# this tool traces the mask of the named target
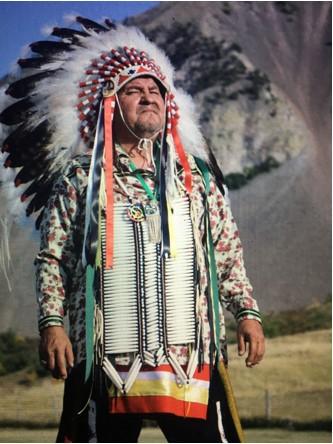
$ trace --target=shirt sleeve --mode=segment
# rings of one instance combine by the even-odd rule
[[[215,252],[217,275],[220,299],[223,306],[233,314],[237,321],[248,319],[254,319],[261,322],[260,314],[256,300],[253,297],[253,289],[247,276],[243,256],[243,250],[237,226],[232,214],[228,198],[221,193],[214,181],[211,181],[210,188],[210,192],[208,197],[210,217],[210,222]]]
[[[40,250],[35,260],[36,272],[36,287],[38,307],[38,325],[40,330],[50,326],[63,325],[68,302],[67,298],[71,284],[71,278],[80,254],[75,243],[75,236],[79,209],[77,190],[66,176],[61,176],[54,186],[45,209],[40,229],[41,233],[41,237]]]

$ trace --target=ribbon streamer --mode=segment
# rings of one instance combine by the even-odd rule
[[[182,165],[184,169],[185,181],[185,187],[189,195],[192,191],[192,178],[191,169],[188,161],[182,144],[176,127],[175,125],[172,125],[171,131],[175,146],[180,162]]]
[[[166,178],[165,176],[167,163],[168,151],[168,146],[166,140],[166,135],[164,132],[163,136],[161,148],[160,167],[159,171],[160,195],[160,209],[162,228],[162,242],[161,257],[169,257],[170,253],[170,237],[169,228],[168,207],[166,191]]]
[[[85,314],[86,336],[86,355],[85,378],[85,382],[87,382],[91,372],[93,362],[94,350],[94,292],[94,285],[95,273],[94,268],[88,265],[86,269],[86,299]]]
[[[112,268],[113,264],[114,246],[113,205],[114,205],[113,184],[113,146],[112,123],[114,114],[115,102],[115,96],[113,95],[104,98],[104,147],[105,169],[106,195],[107,202],[106,203],[106,269]]]
[[[86,267],[88,263],[93,266],[95,259],[95,251],[93,251],[93,244],[96,248],[97,238],[96,238],[98,219],[98,211],[94,202],[97,196],[100,176],[103,153],[103,140],[100,133],[102,129],[103,123],[102,119],[103,107],[101,101],[96,129],[94,145],[90,165],[87,190],[85,217],[85,227],[82,257],[82,262],[84,267]]]
[[[209,170],[206,164],[200,159],[196,158],[196,162],[203,176],[205,186],[206,200],[205,204],[206,208],[205,223],[207,238],[209,273],[209,285],[213,319],[213,333],[215,349],[218,357],[220,352],[219,345],[220,334],[219,311],[219,294],[216,263],[214,246],[209,216],[209,206],[207,197],[210,191],[210,179]]]

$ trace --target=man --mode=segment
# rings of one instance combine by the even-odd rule
[[[100,25],[85,20],[86,35],[81,36],[79,49],[72,48],[67,63],[73,71],[82,66],[74,51],[82,58],[86,51],[84,67],[87,78],[79,77],[79,130],[84,141],[93,148],[87,153],[77,156],[62,168],[50,194],[41,220],[41,248],[36,260],[41,360],[55,377],[66,379],[64,410],[58,438],[59,442],[137,442],[144,418],[155,418],[169,442],[237,442],[242,438],[225,368],[227,361],[222,305],[234,313],[238,323],[238,346],[240,355],[246,354],[246,366],[251,367],[259,363],[264,353],[264,342],[259,313],[245,272],[239,235],[221,184],[203,160],[209,160],[199,131],[191,115],[185,116],[188,98],[175,94],[168,63],[153,45],[149,43],[134,29],[104,30],[103,40],[96,32]],[[56,74],[57,94],[47,93],[49,103],[58,102],[67,74],[65,62]],[[70,340],[65,331],[63,317],[68,310],[70,321]],[[162,70],[150,57],[152,52],[165,64]],[[190,146],[186,136],[197,147],[192,156],[184,147]],[[185,118],[189,135],[183,136]],[[97,86],[103,84],[103,97]]]

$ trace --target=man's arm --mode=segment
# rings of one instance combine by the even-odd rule
[[[78,253],[75,249],[74,238],[75,224],[78,211],[78,198],[76,190],[67,177],[62,176],[55,184],[45,209],[41,227],[41,243],[40,250],[35,260],[37,285],[37,296],[39,311],[39,328],[41,337],[39,351],[42,364],[49,369],[56,378],[67,379],[67,369],[74,365],[72,346],[64,328],[64,318],[67,307],[67,291],[69,287],[72,274],[76,264]]]
[[[247,356],[245,362],[247,367],[252,367],[260,362],[263,358],[265,351],[265,343],[263,329],[261,325],[258,321],[250,319],[244,319],[239,322],[237,329],[238,352],[241,357],[247,352]]]
[[[48,326],[40,332],[41,337],[39,351],[41,361],[51,372],[54,377],[58,379],[66,379],[68,375],[68,368],[72,368],[74,365],[74,357],[71,343],[65,331],[63,326]]]
[[[264,335],[261,323],[260,313],[256,301],[252,295],[253,290],[246,273],[243,257],[243,251],[237,226],[233,218],[230,207],[214,182],[212,182],[209,202],[211,219],[212,235],[214,244],[218,278],[220,299],[225,308],[232,312],[238,324],[237,329],[238,351],[241,357],[247,352],[245,362],[248,367],[258,364],[263,357],[265,348],[264,341]]]

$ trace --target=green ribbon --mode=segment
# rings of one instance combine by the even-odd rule
[[[132,172],[134,172],[135,175],[141,184],[145,191],[147,195],[151,200],[156,201],[156,192],[154,193],[150,188],[142,176],[137,170],[136,166],[135,165],[132,161],[129,161],[129,165]]]
[[[135,164],[129,158],[129,167],[141,184],[146,193],[150,200],[155,201],[157,201],[157,185],[154,193],[153,191],[152,191],[138,170]],[[156,176],[158,177],[159,175],[159,164],[160,150],[160,146],[158,142],[156,142],[155,147],[156,149],[155,162],[157,166]],[[117,145],[118,149],[120,149],[128,158],[128,155],[124,149],[119,145]]]
[[[219,355],[219,344],[220,332],[219,309],[219,296],[217,276],[217,272],[214,248],[211,230],[210,224],[208,221],[208,235],[209,249],[210,275],[211,289],[213,296],[213,307],[215,326],[215,344],[217,352],[217,355]]]
[[[205,218],[206,220],[206,226],[208,241],[209,269],[211,287],[210,292],[212,297],[214,322],[215,327],[214,331],[215,345],[217,352],[218,356],[220,351],[219,343],[220,333],[219,310],[219,295],[217,275],[217,270],[215,256],[215,252],[212,235],[209,214],[209,206],[207,198],[206,203],[207,210]],[[208,168],[206,164],[200,158],[195,158],[196,162],[198,166],[202,173],[205,186],[205,191],[207,197],[210,190],[210,177]]]
[[[85,378],[85,382],[87,382],[91,372],[93,362],[94,350],[94,284],[95,270],[90,264],[86,268],[86,287],[85,310],[86,339],[86,357]]]

